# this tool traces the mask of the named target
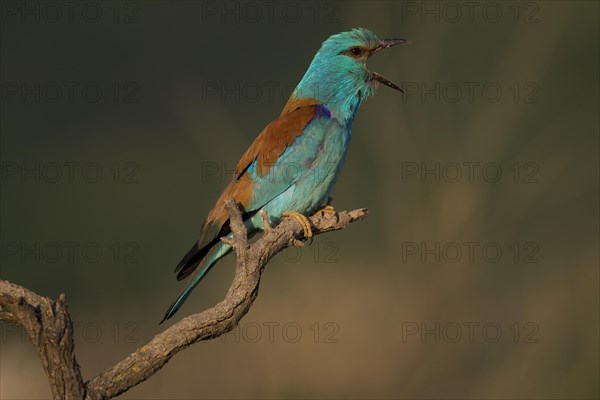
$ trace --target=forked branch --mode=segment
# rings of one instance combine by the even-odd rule
[[[38,295],[20,286],[0,280],[0,320],[21,325],[27,332],[32,342],[37,349],[50,382],[54,399],[107,399],[115,397],[149,378],[168,362],[173,355],[196,342],[215,338],[233,330],[248,311],[257,296],[261,275],[267,262],[276,254],[287,247],[297,244],[303,233],[300,223],[292,219],[284,219],[277,227],[265,230],[261,238],[251,245],[247,242],[247,233],[242,220],[241,212],[236,203],[231,200],[225,203],[231,219],[232,239],[228,241],[236,252],[236,267],[233,281],[224,299],[213,307],[203,312],[186,317],[165,330],[117,364],[84,383],[74,353],[72,322],[63,295],[56,301]],[[367,216],[367,209],[349,210],[334,214],[318,213],[309,218],[315,235],[344,228],[351,223]]]

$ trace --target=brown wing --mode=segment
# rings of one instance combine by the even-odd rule
[[[252,163],[257,159],[256,171],[259,176],[263,176],[276,161],[286,148],[294,141],[296,137],[302,133],[305,127],[314,115],[314,107],[318,104],[315,100],[309,99],[293,100],[287,103],[280,117],[271,122],[259,135],[241,158],[236,167],[235,172],[235,177],[239,178]]]
[[[224,205],[226,199],[234,199],[249,213],[256,211],[246,209],[250,204],[252,197],[252,187],[254,182],[247,171],[250,165],[256,160],[256,172],[259,176],[263,176],[277,160],[287,147],[292,144],[296,137],[301,134],[308,123],[312,120],[317,101],[310,99],[292,100],[287,103],[281,115],[273,121],[263,130],[244,154],[236,166],[233,179],[223,192],[209,213],[203,224],[199,240],[192,247],[175,268],[175,272],[179,271],[177,279],[183,279],[192,273],[200,262],[215,244],[219,243],[221,237],[230,233],[228,215]]]

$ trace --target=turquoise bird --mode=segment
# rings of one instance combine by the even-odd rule
[[[344,162],[351,136],[353,122],[357,111],[362,102],[371,95],[380,83],[400,91],[402,89],[384,77],[367,69],[366,62],[369,57],[383,49],[408,42],[404,39],[380,39],[372,32],[362,27],[331,36],[323,43],[302,79],[291,95],[279,117],[266,126],[241,158],[235,169],[233,178],[209,213],[202,226],[200,237],[176,267],[177,279],[182,280],[201,267],[184,290],[168,309],[161,323],[173,316],[187,299],[191,292],[217,262],[232,250],[231,246],[222,242],[220,238],[231,235],[225,203],[226,199],[235,199],[243,209],[244,222],[250,235],[263,228],[263,221],[259,211],[266,211],[270,224],[276,224],[285,217],[298,219],[304,229],[305,239],[313,236],[307,217],[321,207],[328,212],[335,212],[331,206],[322,207],[327,200]]]

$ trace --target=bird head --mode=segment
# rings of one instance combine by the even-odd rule
[[[381,84],[402,92],[401,88],[383,76],[368,69],[366,65],[367,60],[373,55],[384,49],[409,42],[404,39],[379,39],[372,31],[362,28],[357,28],[350,31],[336,34],[330,37],[324,42],[311,63],[304,77],[291,96],[298,98],[314,98],[345,119],[352,118],[361,102],[374,93],[376,87]]]

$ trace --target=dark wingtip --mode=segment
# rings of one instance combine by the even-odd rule
[[[174,270],[175,273],[182,269],[183,267],[187,265],[190,260],[196,256],[196,255],[200,250],[198,245],[199,241],[196,241],[190,249],[180,261],[177,265]]]

